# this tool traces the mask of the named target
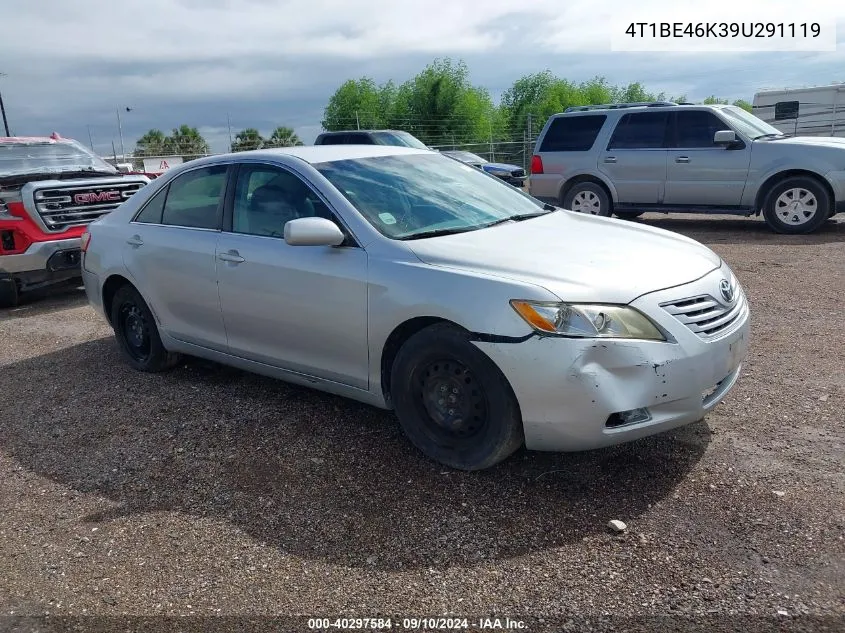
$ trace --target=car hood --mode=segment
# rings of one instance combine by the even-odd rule
[[[767,142],[779,145],[807,145],[825,147],[830,147],[840,149],[845,149],[845,138],[833,137],[819,137],[800,136],[796,137],[790,137],[779,139],[773,139]]]
[[[518,166],[514,165],[498,163],[485,163],[480,166],[485,170],[504,171],[511,172],[517,170],[521,170],[522,168]]]
[[[719,267],[722,261],[714,252],[696,241],[674,233],[625,221],[598,217],[561,210],[543,216],[475,231],[405,242],[414,254],[426,264],[498,276],[539,285],[566,301],[583,301],[625,304],[644,294],[693,281]]]

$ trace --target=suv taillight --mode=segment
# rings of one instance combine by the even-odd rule
[[[538,155],[534,155],[531,160],[530,173],[533,174],[544,174],[542,158]]]
[[[91,234],[86,231],[81,236],[81,244],[80,248],[83,253],[87,252],[91,239]]]

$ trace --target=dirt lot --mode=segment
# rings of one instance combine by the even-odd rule
[[[614,614],[629,631],[711,616],[712,631],[801,624],[808,630],[845,628],[845,414],[845,342],[845,219],[829,222],[819,234],[803,237],[775,236],[759,220],[649,217],[646,221],[700,239],[727,259],[746,288],[752,307],[753,337],[749,360],[738,386],[706,420],[673,433],[598,452],[560,455],[521,452],[493,470],[471,474],[448,471],[424,459],[406,443],[391,415],[331,396],[194,360],[165,375],[140,375],[122,364],[107,326],[88,308],[79,290],[54,293],[0,314],[0,611],[5,615],[182,615],[364,617],[403,617],[452,615],[523,620],[528,631],[557,630],[570,619],[587,628],[609,626],[600,616]],[[605,528],[610,518],[626,521],[629,532],[614,536]],[[272,626],[307,631],[307,620],[280,619]],[[37,626],[6,618],[0,628]],[[238,631],[245,620],[216,621]]]

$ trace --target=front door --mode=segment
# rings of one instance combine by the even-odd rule
[[[220,299],[231,353],[247,359],[363,389],[368,388],[367,299],[367,253],[350,239],[349,244],[338,247],[312,246],[290,246],[283,239],[285,222],[299,217],[320,216],[339,222],[316,192],[293,172],[278,166],[256,163],[243,163],[238,169],[227,225],[217,245],[217,265]]]
[[[667,171],[667,157],[666,140],[668,129],[668,112],[640,112],[627,114],[621,117],[613,133],[606,149],[600,152],[598,158],[598,169],[605,174],[616,189],[618,204],[636,204],[653,205],[661,202],[665,186]]]
[[[668,171],[664,204],[671,205],[740,206],[748,175],[752,148],[747,144],[737,149],[714,145],[715,132],[732,128],[710,111],[692,110],[676,112],[673,138],[668,155]]]

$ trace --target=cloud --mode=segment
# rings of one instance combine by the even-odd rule
[[[601,75],[614,83],[643,82],[651,90],[700,98],[710,95],[748,98],[761,87],[830,82],[839,79],[845,53],[623,53],[611,51],[611,26],[616,15],[668,16],[665,2],[617,0],[589,1],[534,0],[517,5],[511,0],[487,0],[483,5],[467,0],[427,0],[423,2],[392,0],[105,0],[4,0],[2,14],[14,17],[12,29],[6,20],[0,42],[0,84],[14,132],[34,134],[58,131],[87,142],[89,125],[97,148],[107,152],[118,138],[115,108],[134,107],[121,121],[127,146],[150,127],[169,129],[185,122],[203,129],[216,152],[225,150],[228,142],[227,117],[235,131],[249,125],[267,133],[276,125],[294,126],[307,143],[318,133],[322,109],[334,89],[346,79],[366,75],[380,81],[409,79],[436,56],[466,59],[474,81],[499,96],[518,76],[547,69],[575,81]],[[734,2],[676,0],[675,14],[690,20],[703,15],[740,16]],[[835,21],[845,15],[835,2],[814,1],[799,5],[805,20]],[[745,0],[742,11],[774,20],[791,6],[779,0]],[[839,42],[845,40],[845,28],[839,27]]]

